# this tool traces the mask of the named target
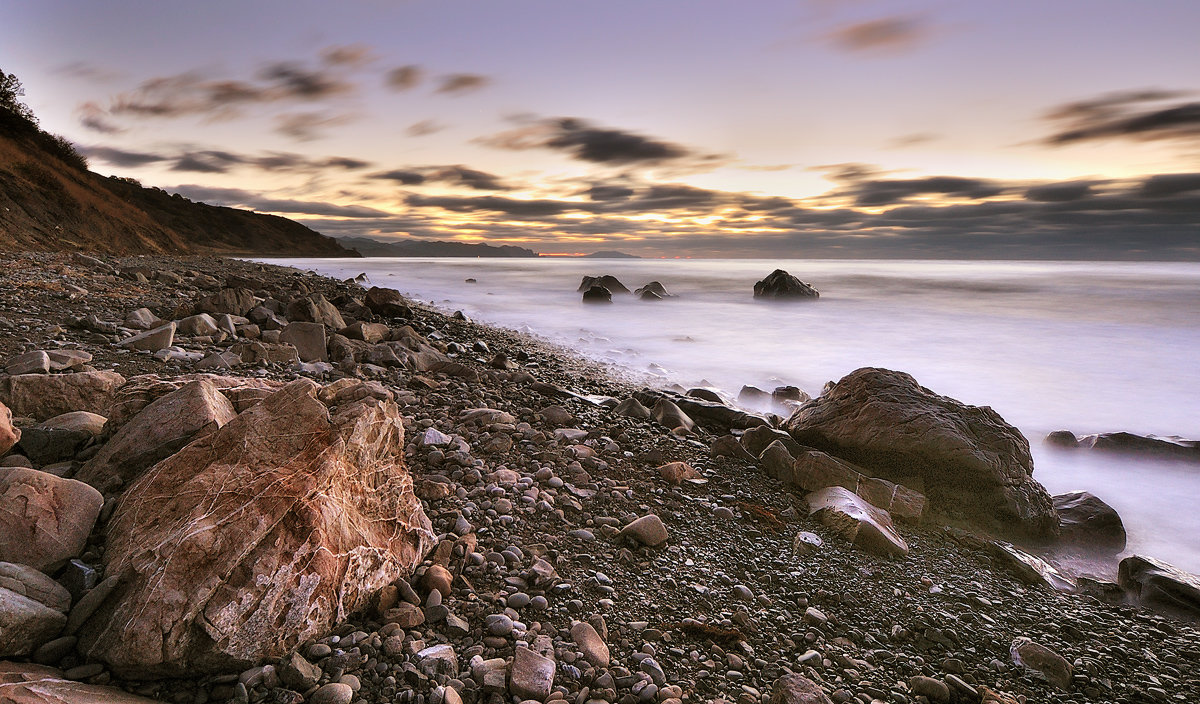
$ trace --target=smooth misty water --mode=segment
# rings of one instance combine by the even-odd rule
[[[1066,428],[1078,433],[1121,431],[1200,437],[1200,265],[1188,263],[979,262],[516,259],[279,260],[343,279],[366,271],[373,284],[396,289],[447,310],[460,310],[476,320],[530,332],[576,349],[586,356],[687,386],[706,383],[734,397],[744,383],[767,389],[791,383],[816,396],[824,384],[864,365],[909,371],[924,386],[974,405],[989,405],[1031,438],[1037,477],[1052,493],[1089,489],[1119,510],[1130,534],[1130,548],[1200,573],[1200,513],[1193,509],[1200,492],[1200,466],[1117,459],[1088,453],[1057,453],[1040,443],[1047,432]],[[582,275],[614,274],[631,289],[657,279],[679,298],[643,303],[619,294],[611,306],[582,306],[577,288]],[[777,267],[789,270],[822,291],[817,303],[770,304],[751,299],[752,284]]]

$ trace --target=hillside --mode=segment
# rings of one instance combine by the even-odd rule
[[[39,130],[34,122],[23,116],[0,109],[0,250],[81,251],[115,254],[152,253],[194,253],[261,254],[321,256],[357,256],[333,239],[285,218],[193,202],[178,195],[170,195],[160,189],[143,187],[134,180],[102,176],[86,169],[85,162],[62,140]]]
[[[494,257],[507,258],[540,256],[535,252],[525,248],[509,245],[494,246],[483,243],[473,243],[438,241],[416,241],[412,240],[391,242],[385,242],[363,237],[339,238],[342,245],[356,250],[364,256],[395,257]]]

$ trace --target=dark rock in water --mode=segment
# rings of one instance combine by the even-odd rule
[[[703,388],[692,388],[687,391],[685,395],[692,397],[717,403],[723,403],[723,401],[719,394],[709,389]]]
[[[809,395],[797,387],[793,386],[782,386],[775,388],[770,395],[777,402],[793,401],[802,402],[812,399]]]
[[[1115,432],[1082,436],[1078,441],[1078,447],[1100,451],[1164,459],[1200,462],[1200,442],[1174,437],[1141,436],[1125,432]]]
[[[610,275],[595,276],[584,276],[577,291],[583,293],[594,286],[600,286],[609,290],[610,293],[622,293],[627,294],[631,291],[625,286],[615,277]]]
[[[765,278],[754,285],[754,298],[782,299],[816,299],[820,296],[818,291],[794,276],[783,270],[777,269]]]
[[[666,298],[674,297],[672,294],[668,293],[664,286],[658,281],[651,281],[645,285],[636,289],[633,294],[642,300],[660,300]]]
[[[1118,584],[1141,605],[1171,615],[1200,621],[1200,576],[1187,573],[1170,565],[1152,558],[1135,555],[1122,559],[1118,569]]]
[[[1059,516],[1061,531],[1060,540],[1079,546],[1098,549],[1106,552],[1117,553],[1125,549],[1126,543],[1126,532],[1120,517],[1116,511],[1097,497],[1087,492],[1071,492],[1053,497],[1053,505]]]
[[[593,285],[584,291],[582,299],[583,303],[612,303],[612,293],[608,288],[598,285]]]
[[[756,387],[748,385],[744,385],[740,391],[737,399],[738,403],[749,405],[766,405],[772,398],[770,393]]]
[[[1078,445],[1078,440],[1072,432],[1065,430],[1051,432],[1045,439],[1046,444],[1053,446],[1065,448],[1076,448]]]
[[[822,396],[803,405],[785,424],[785,428],[799,444],[817,448],[867,469],[868,473],[910,486],[922,487],[934,509],[972,522],[998,534],[1047,539],[1058,532],[1058,519],[1047,491],[1032,478],[1033,462],[1026,438],[990,408],[970,406],[927,390],[906,373],[867,367],[848,374]]]
[[[662,391],[654,391],[646,389],[635,393],[635,398],[648,407],[654,407],[660,399],[668,399],[690,417],[703,426],[716,430],[727,431],[731,429],[744,429],[770,424],[765,418],[726,406],[722,403],[702,399],[691,396]]]

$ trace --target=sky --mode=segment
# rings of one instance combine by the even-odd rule
[[[1069,0],[984,3],[865,0],[603,0],[398,0],[316,1],[0,0],[0,70],[17,75],[43,128],[74,141],[99,173],[129,177],[196,200],[283,215],[329,235],[513,244],[551,255],[608,250],[664,257],[841,257],[1200,260],[1200,4],[1192,0]]]

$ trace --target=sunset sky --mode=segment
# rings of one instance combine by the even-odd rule
[[[644,256],[930,257],[1200,259],[1200,2],[1180,1],[1022,0],[1001,3],[793,0],[789,2],[413,0],[204,2],[0,0],[0,69],[18,75],[44,128],[75,141],[100,173],[128,176],[194,199],[285,215],[329,235],[474,241],[521,245],[547,254],[615,249]]]

